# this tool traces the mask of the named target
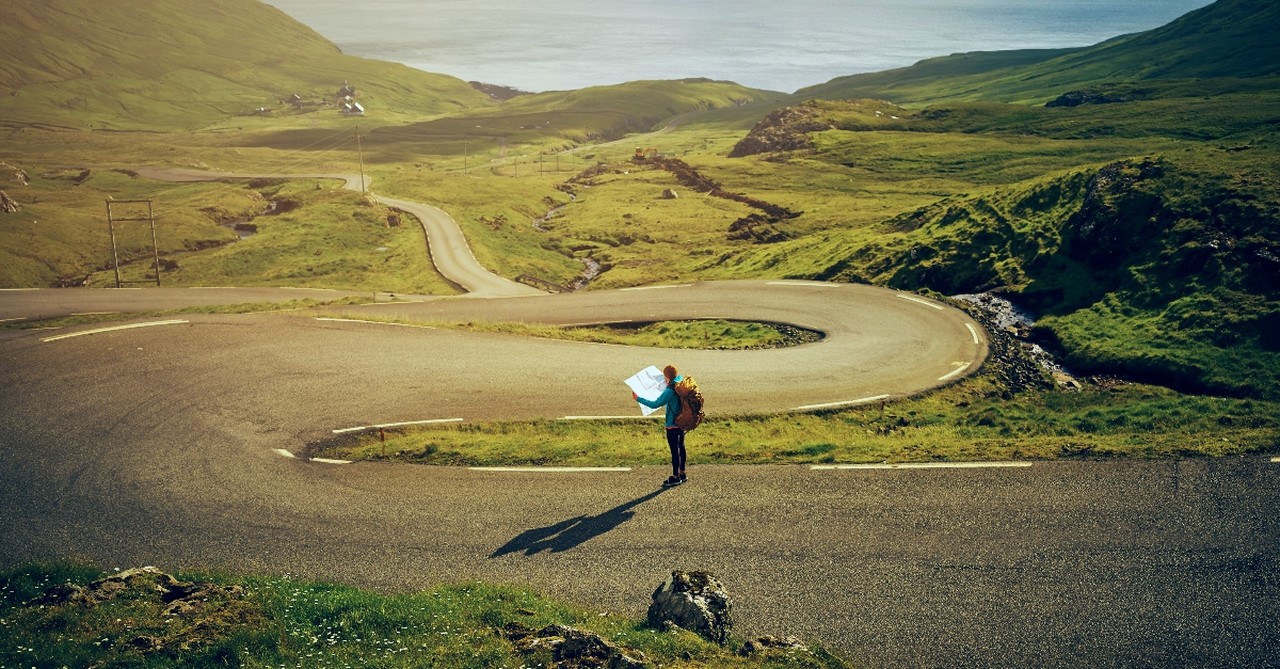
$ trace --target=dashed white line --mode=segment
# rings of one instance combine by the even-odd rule
[[[824,409],[836,408],[848,406],[854,406],[878,401],[888,399],[891,395],[878,395],[876,396],[852,400],[810,405],[806,405],[793,408],[792,411],[806,411]]]
[[[951,372],[938,378],[938,381],[944,381],[949,380],[961,374],[969,368],[973,363],[964,363],[964,364]]]
[[[379,429],[434,424],[463,422],[464,418],[446,418],[444,419],[430,419],[380,424],[338,429],[331,430],[333,434],[342,434]]]
[[[564,416],[558,420],[567,421],[609,420],[624,420],[647,419],[652,419],[660,416],[656,413],[649,416],[637,415],[622,415],[606,416],[602,415],[594,416]]]
[[[332,464],[336,465],[351,464],[351,461],[325,458],[311,458],[306,461],[327,464]],[[298,459],[296,455],[286,449],[280,448],[273,449],[275,453],[282,457],[289,459]]]
[[[437,328],[430,326],[391,322],[341,318],[323,317],[317,317],[316,321],[335,322],[350,323],[393,326],[433,330]]]
[[[41,290],[38,288],[0,288],[0,292],[23,292],[34,291]]]
[[[817,282],[793,281],[770,281],[765,285],[798,286],[828,288],[839,288],[840,284]]]
[[[113,311],[98,311],[96,312],[80,312],[70,314],[73,316],[92,316],[111,315],[118,314],[121,312]]]
[[[21,321],[26,320],[26,317],[15,317],[17,318],[12,318],[0,319],[0,323],[5,323],[10,322]]]
[[[511,473],[568,473],[591,472],[631,472],[631,467],[516,467],[469,467],[470,470],[477,471]]]
[[[938,310],[944,310],[944,307],[924,299],[910,295],[900,293],[896,295],[903,299],[910,301]]]
[[[76,337],[117,331],[150,327],[182,324],[186,324],[190,321],[182,320],[170,320],[166,321],[159,321],[139,323],[95,329],[42,338],[41,342],[51,342]]]
[[[1034,466],[1032,462],[995,461],[997,462],[939,462],[917,463],[888,463],[866,464],[822,465],[811,465],[810,470],[883,470],[906,469],[968,469],[991,468],[1024,468]]]
[[[972,336],[974,344],[976,345],[980,344],[980,337],[975,327],[970,323],[965,323],[966,328],[968,329]]]
[[[620,289],[623,291],[634,291],[657,290],[679,288],[691,287],[693,284],[677,284],[673,285],[645,286]]]

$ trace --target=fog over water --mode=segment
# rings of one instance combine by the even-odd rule
[[[1205,0],[802,0],[462,0],[266,0],[338,44],[346,53],[402,63],[419,69],[531,91],[565,90],[637,80],[703,77],[733,81],[753,87],[788,92],[845,75],[906,66],[925,58],[969,51],[1088,46],[1116,36],[1155,28],[1211,2]]]

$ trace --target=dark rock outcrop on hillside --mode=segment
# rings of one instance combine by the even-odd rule
[[[5,213],[16,213],[21,209],[21,205],[4,192],[0,190],[0,212]]]
[[[806,150],[814,147],[808,133],[834,129],[832,124],[819,118],[816,104],[811,102],[794,107],[784,108],[771,113],[755,125],[748,135],[737,144],[730,153],[729,157],[742,157],[772,152]]]
[[[1055,99],[1045,104],[1045,107],[1053,108],[1064,107],[1069,108],[1090,105],[1110,104],[1130,102],[1139,98],[1131,93],[1111,92],[1093,89],[1066,92]]]

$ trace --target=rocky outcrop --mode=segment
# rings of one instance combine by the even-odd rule
[[[182,623],[164,627],[166,631],[160,634],[139,633],[134,637],[121,639],[122,643],[144,654],[175,650],[192,650],[231,636],[236,630],[261,622],[246,601],[243,587],[183,581],[154,567],[148,566],[124,570],[97,580],[86,586],[67,583],[49,588],[38,601],[39,605],[53,609],[64,607],[92,609],[118,598],[136,604],[144,604],[159,617]]]
[[[741,655],[749,657],[764,655],[778,652],[789,653],[801,653],[810,654],[811,650],[799,640],[793,637],[776,637],[767,635],[745,642],[740,651]]]
[[[6,162],[0,161],[0,183],[11,185],[28,186],[30,179],[28,174],[20,168]]]
[[[1064,93],[1057,98],[1045,104],[1045,107],[1051,108],[1064,107],[1069,108],[1088,105],[1111,104],[1129,102],[1138,98],[1133,94],[1108,91],[1087,89]]]
[[[729,595],[725,588],[714,575],[701,571],[673,571],[670,577],[656,589],[652,596],[652,603],[648,611],[648,622],[651,626],[661,628],[672,625],[694,632],[709,640],[722,645],[726,643],[732,628],[732,607]]]
[[[5,213],[16,213],[21,209],[21,205],[16,201],[11,198],[4,192],[0,190],[0,212]]]
[[[811,102],[797,106],[784,108],[771,113],[757,123],[744,139],[739,142],[730,152],[729,157],[742,157],[772,152],[804,150],[814,148],[809,133],[832,129],[834,124],[820,118],[816,104]]]
[[[1081,208],[1064,224],[1063,235],[1069,255],[1096,268],[1110,268],[1127,259],[1129,255],[1164,233],[1164,205],[1159,195],[1146,185],[1164,175],[1164,168],[1158,160],[1148,158],[1113,163],[1102,168],[1090,179]]]
[[[557,667],[572,669],[638,669],[645,666],[644,656],[637,651],[625,650],[594,633],[555,623],[535,632],[515,623],[506,626],[505,635],[522,655],[533,656],[549,654]]]

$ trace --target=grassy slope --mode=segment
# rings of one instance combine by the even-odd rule
[[[1199,391],[1280,397],[1280,345],[1274,334],[1280,314],[1280,184],[1273,174],[1280,157],[1274,131],[1280,124],[1280,79],[1270,75],[1276,62],[1271,34],[1280,10],[1270,3],[1225,0],[1160,29],[1022,67],[957,80],[894,75],[922,93],[944,98],[967,86],[970,93],[1017,99],[1032,93],[1042,97],[1082,84],[1129,96],[1129,102],[1059,108],[992,102],[941,101],[916,111],[863,102],[817,102],[802,108],[826,130],[809,132],[810,150],[769,157],[814,170],[846,168],[849,178],[910,185],[917,174],[928,177],[937,194],[918,207],[900,196],[902,214],[829,227],[805,239],[734,258],[744,271],[780,270],[785,274],[873,282],[951,294],[1001,288],[1046,314],[1040,332],[1063,349],[1079,371],[1123,373]]]
[[[75,127],[169,129],[197,128],[263,107],[285,110],[279,101],[292,95],[331,102],[344,81],[350,81],[369,110],[421,116],[488,104],[487,98],[456,78],[417,71],[407,67],[343,55],[334,45],[278,10],[256,0],[224,0],[214,3],[192,3],[179,0],[53,0],[39,3],[10,3],[0,27],[0,40],[8,54],[22,54],[0,62],[0,119],[10,123],[36,123]]]
[[[844,77],[796,92],[798,97],[809,99],[885,98],[901,103],[927,103],[950,99],[1046,102],[1069,90],[1118,81],[1274,76],[1280,73],[1280,44],[1273,37],[1280,24],[1280,6],[1269,0],[1221,0],[1155,30],[1116,38],[1088,48],[1067,50],[1056,55],[1051,51],[1023,51],[961,54],[924,61],[916,66],[886,72]]]

